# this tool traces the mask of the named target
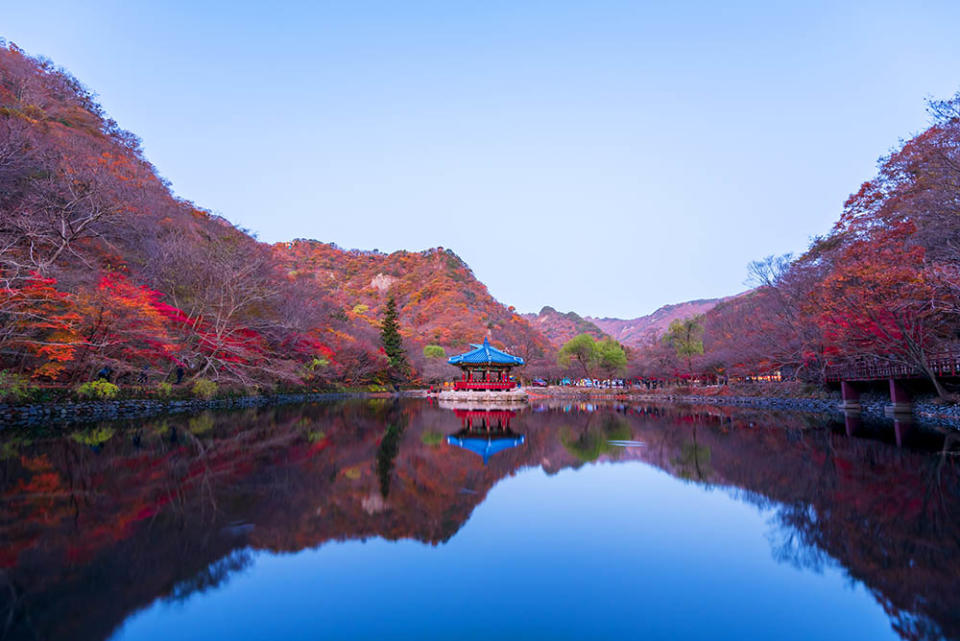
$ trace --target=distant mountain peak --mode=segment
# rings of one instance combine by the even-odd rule
[[[686,318],[706,313],[722,302],[737,296],[720,298],[700,299],[663,305],[650,314],[632,319],[604,318],[586,317],[585,320],[594,324],[606,333],[627,346],[635,347],[648,343],[663,334],[674,320]]]
[[[538,314],[525,314],[524,316],[532,326],[548,339],[554,346],[559,347],[577,335],[587,333],[598,339],[606,337],[606,333],[593,323],[572,311],[563,313],[550,306],[544,306]]]

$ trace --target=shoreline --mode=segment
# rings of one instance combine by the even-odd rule
[[[310,392],[206,399],[129,399],[39,403],[23,405],[0,404],[0,430],[11,428],[32,427],[46,423],[63,426],[103,421],[126,420],[199,412],[212,409],[239,409],[354,398],[391,398],[396,394],[385,392]],[[402,392],[400,396],[410,396],[410,392]]]
[[[158,399],[154,398],[37,403],[23,405],[0,403],[0,429],[30,427],[48,423],[58,426],[117,420],[127,420],[214,410],[239,409],[357,398],[393,398],[397,393],[389,392],[313,392],[244,396],[208,399]],[[825,414],[841,417],[846,414],[836,399],[781,396],[731,396],[679,394],[653,394],[628,391],[590,391],[579,389],[525,387],[531,403],[546,400],[557,400],[725,406]],[[960,430],[960,404],[939,405],[925,401],[916,401],[912,413],[896,416],[899,420],[908,419],[923,425]],[[861,400],[860,416],[893,420],[885,411],[889,403],[881,401]],[[410,398],[425,396],[424,390],[404,390],[398,396]]]
[[[846,412],[840,407],[840,401],[833,399],[823,399],[804,397],[726,396],[710,395],[652,394],[627,391],[601,392],[555,390],[551,392],[549,388],[541,388],[535,392],[529,392],[531,402],[548,399],[593,400],[627,402],[674,403],[692,405],[708,405],[832,414],[836,416],[845,416]],[[960,405],[938,405],[925,401],[915,401],[912,412],[895,417],[899,419],[910,419],[919,424],[960,430]],[[885,410],[890,404],[884,401],[861,400],[859,414],[865,417],[894,420]]]

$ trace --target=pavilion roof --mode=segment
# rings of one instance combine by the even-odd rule
[[[524,360],[521,358],[495,348],[491,347],[486,337],[482,345],[470,344],[475,349],[449,358],[448,362],[453,365],[514,365],[519,366],[524,364]]]
[[[524,435],[510,434],[488,436],[462,437],[458,435],[451,435],[447,437],[447,443],[474,452],[482,458],[484,466],[492,456],[501,451],[522,445],[525,440]]]

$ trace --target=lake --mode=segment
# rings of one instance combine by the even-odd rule
[[[207,413],[154,420],[0,432],[0,565],[0,638],[49,640],[256,639],[960,639],[960,440],[908,425],[719,407],[539,403],[523,410],[486,412],[441,408],[423,399],[371,399]]]

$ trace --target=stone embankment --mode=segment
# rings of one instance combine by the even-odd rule
[[[481,407],[485,404],[524,404],[528,402],[529,395],[523,388],[504,391],[465,391],[445,390],[436,395],[439,401],[443,402],[473,404]]]
[[[141,399],[101,400],[25,405],[0,404],[0,427],[11,426],[28,426],[49,423],[82,423],[106,420],[117,420],[143,418],[170,414],[191,413],[209,409],[233,409],[337,399],[361,395],[338,393],[299,393],[287,394],[207,399]]]
[[[831,399],[716,396],[698,396],[694,395],[680,396],[656,395],[645,396],[631,395],[631,399],[651,401],[664,400],[695,404],[706,404],[814,412],[843,414],[838,401]],[[913,405],[912,417],[919,423],[960,428],[960,406],[954,404],[942,405],[927,401],[915,401]],[[860,399],[860,413],[866,416],[890,418],[887,412],[889,401]]]
[[[684,395],[663,393],[647,394],[629,390],[603,390],[597,391],[544,388],[531,394],[531,401],[540,398],[553,398],[605,400],[627,402],[675,403],[747,407],[752,408],[826,413],[843,415],[839,399],[829,398],[704,395]],[[919,423],[960,429],[960,405],[936,403],[930,400],[919,400],[914,402],[912,416]],[[884,418],[890,401],[879,396],[872,398],[865,396],[860,399],[861,415]]]

